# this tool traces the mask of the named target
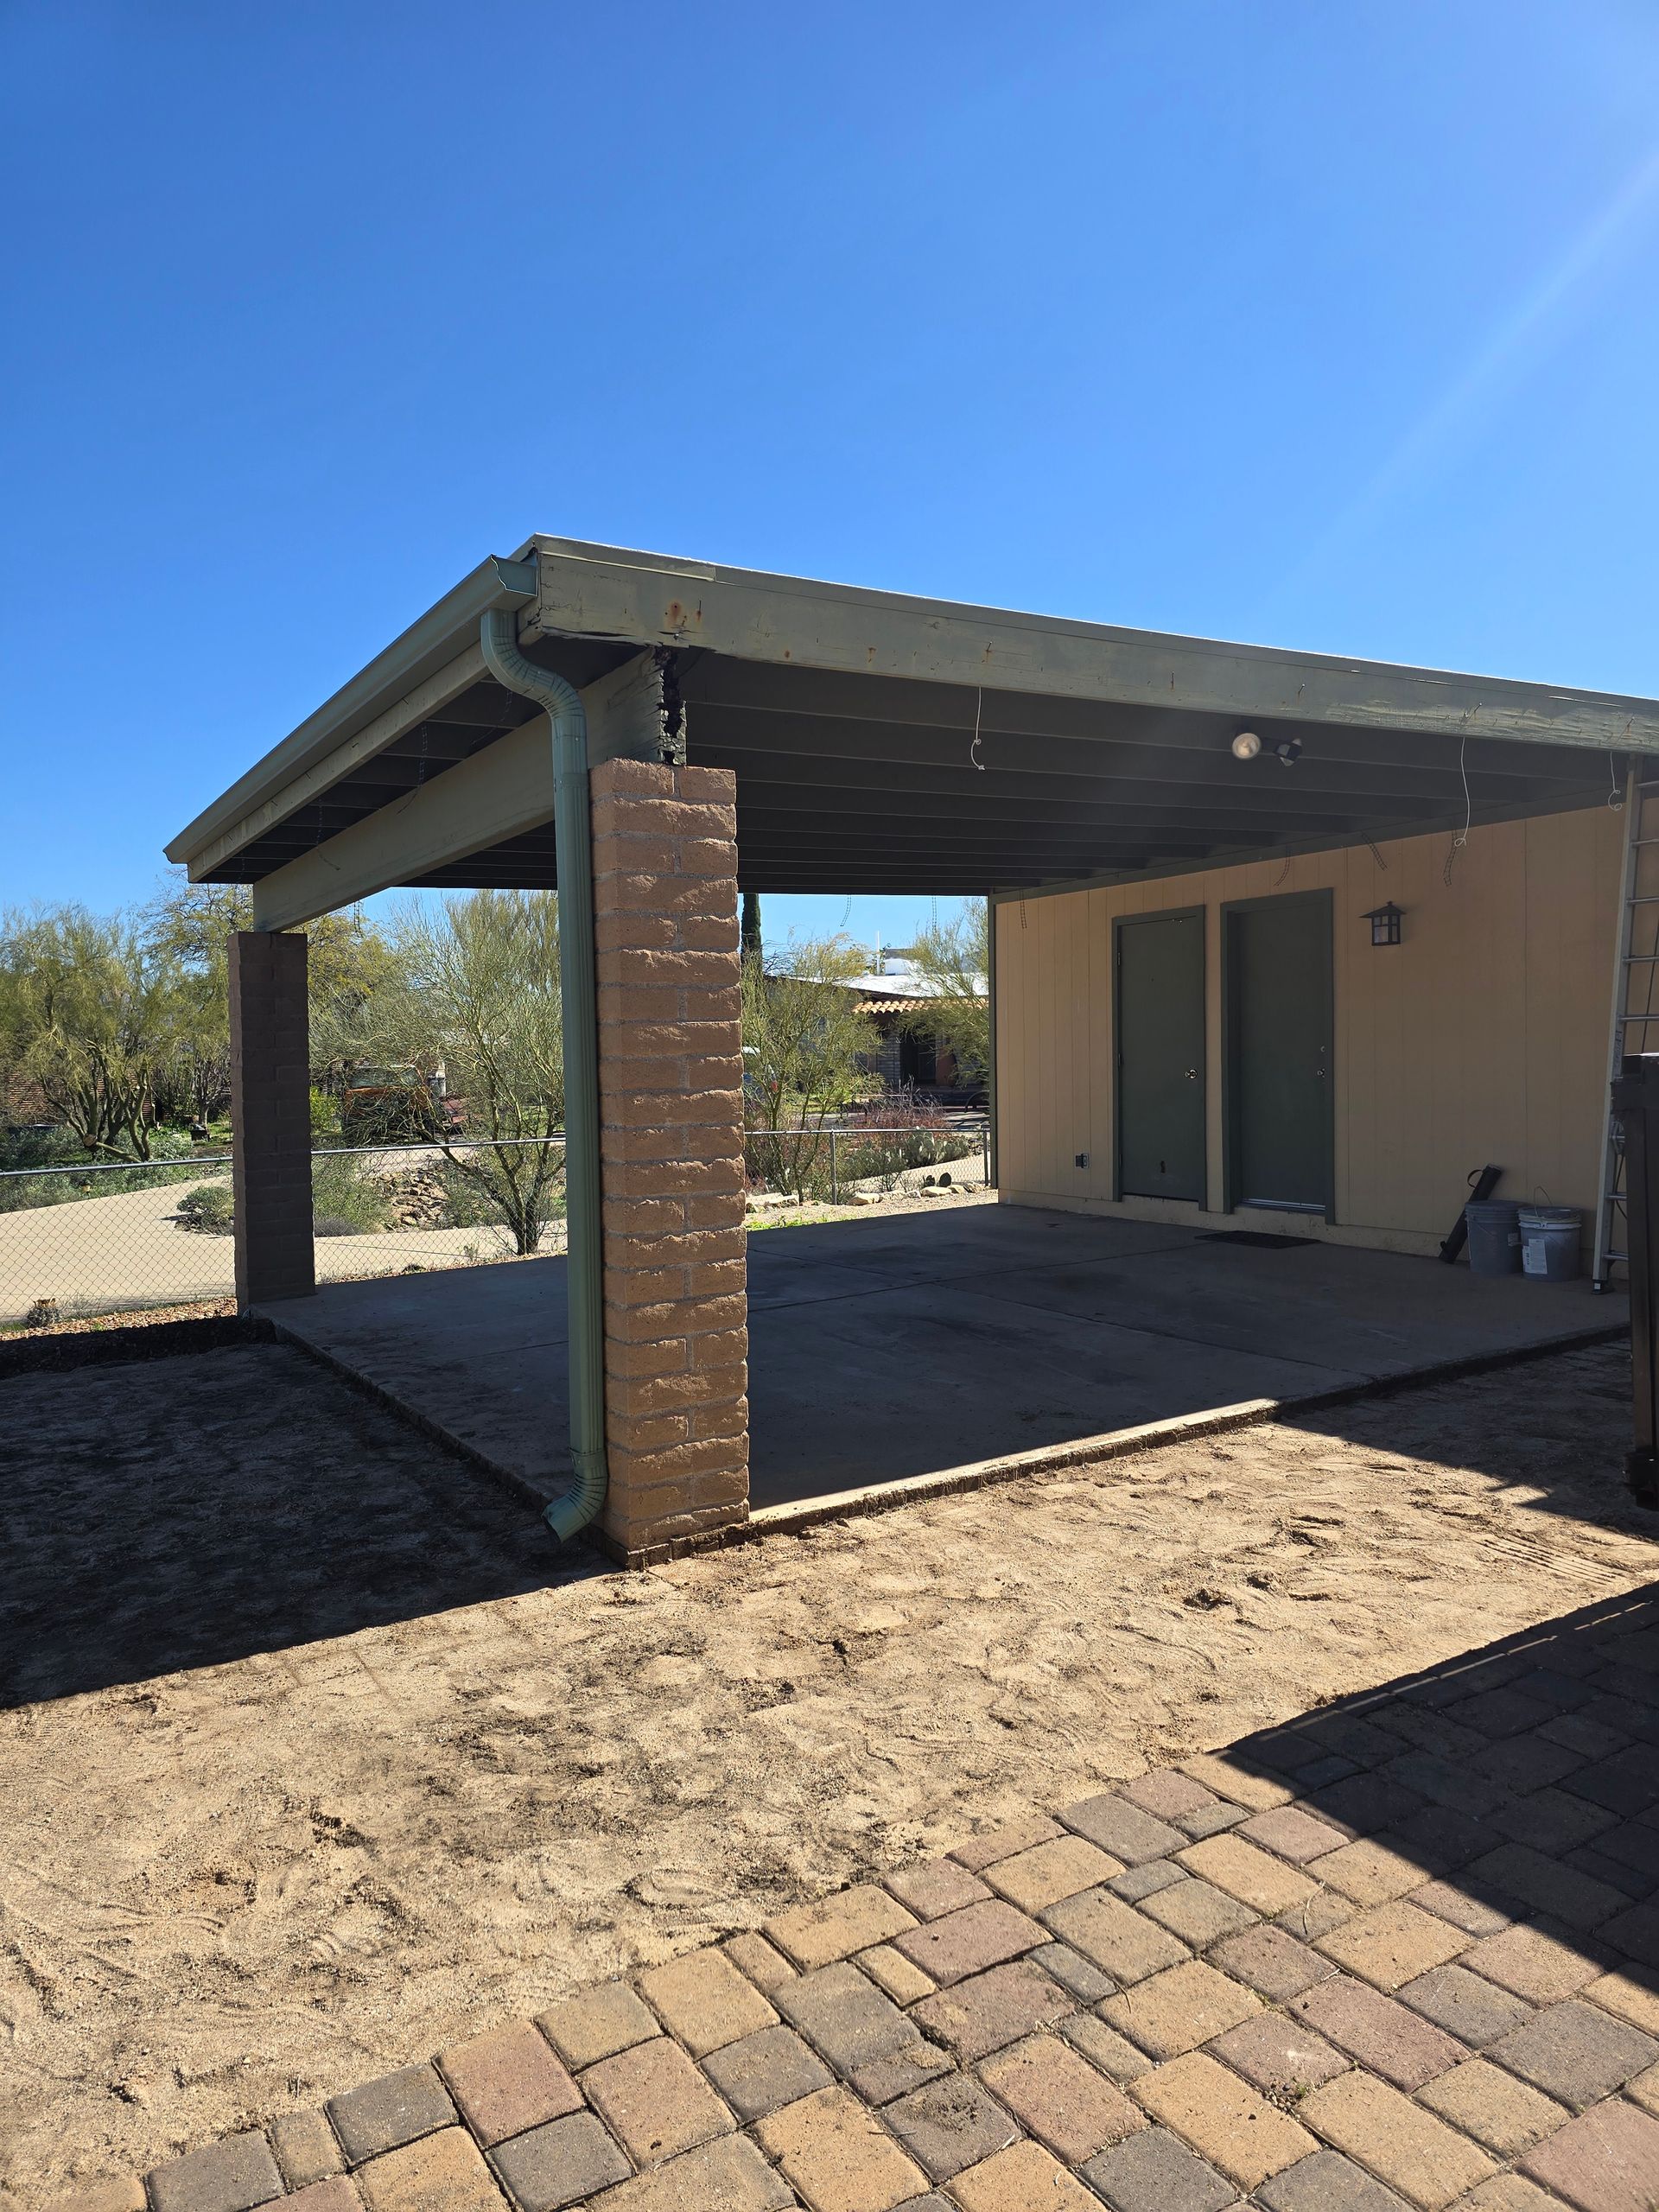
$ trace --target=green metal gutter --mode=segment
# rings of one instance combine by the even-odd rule
[[[482,614],[479,636],[485,662],[499,683],[546,709],[551,723],[565,1089],[568,1320],[572,1488],[545,1508],[546,1524],[563,1543],[594,1520],[604,1506],[608,1481],[605,1428],[595,954],[586,714],[580,696],[564,678],[532,663],[518,649],[516,614],[499,607]]]
[[[522,606],[537,596],[536,561],[491,558],[475,569],[190,823],[165,849],[168,860],[184,862],[264,800],[311,767],[474,645],[485,612]]]

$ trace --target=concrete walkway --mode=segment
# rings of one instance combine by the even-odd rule
[[[1659,2202],[1659,1608],[1650,1590],[1587,1608],[1489,1649],[1063,1808],[965,1839],[953,1852],[786,1911],[766,1925],[487,2031],[363,2087],[67,2200],[63,2212],[238,2212],[279,2198],[302,2212],[1643,2212]]]
[[[1031,1209],[976,1205],[758,1232],[749,1237],[753,1507],[792,1509],[843,1492],[1111,1440],[1147,1426],[1234,1408],[1272,1409],[1459,1363],[1547,1347],[1624,1325],[1624,1299],[1592,1296],[1587,1285],[1482,1280],[1438,1262],[1312,1243],[1278,1249],[1176,1228]],[[343,1284],[265,1309],[281,1327],[544,1497],[565,1479],[565,1263],[550,1258],[504,1267]]]

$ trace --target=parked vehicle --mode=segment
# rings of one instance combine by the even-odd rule
[[[340,1096],[341,1133],[349,1142],[406,1142],[459,1133],[463,1124],[460,1102],[448,1097],[442,1065],[429,1073],[409,1065],[390,1067],[359,1066],[349,1073]]]

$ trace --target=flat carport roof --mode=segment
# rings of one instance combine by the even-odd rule
[[[198,880],[253,884],[257,925],[283,928],[388,887],[555,887],[552,779],[546,715],[487,677],[478,638],[486,610],[515,608],[521,649],[582,691],[593,758],[683,759],[736,772],[741,880],[754,891],[982,893],[1114,880],[1603,803],[1633,756],[1659,751],[1659,702],[1608,694],[1185,638],[877,592],[540,536],[510,559],[488,560],[199,816],[167,849]],[[1247,727],[1263,740],[1257,760],[1236,760],[1230,741]],[[1302,750],[1287,770],[1272,748],[1293,738]]]

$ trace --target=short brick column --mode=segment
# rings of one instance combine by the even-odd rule
[[[616,760],[592,771],[604,1253],[606,1398],[610,1489],[601,1534],[609,1549],[638,1563],[669,1555],[691,1537],[747,1518],[747,1311],[741,1107],[741,1006],[734,777],[730,772]]]
[[[311,1188],[307,939],[302,933],[249,931],[234,934],[230,945],[229,975],[236,1292],[239,1311],[264,1301],[311,1294],[315,1290]]]

